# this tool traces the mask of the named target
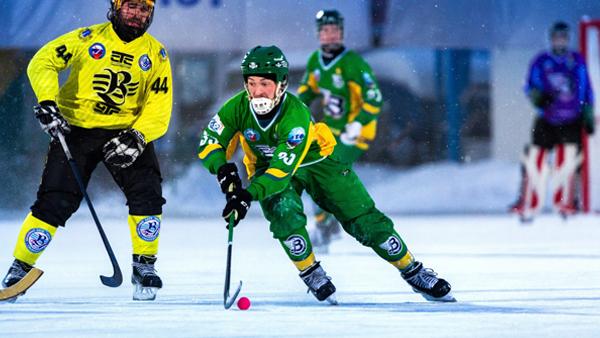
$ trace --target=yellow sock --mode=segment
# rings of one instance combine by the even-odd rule
[[[161,215],[142,216],[134,215],[128,215],[128,221],[130,232],[132,238],[133,254],[142,255],[156,255],[158,251],[159,236],[161,221]]]
[[[303,260],[301,261],[293,261],[294,265],[296,266],[299,271],[303,271],[307,269],[309,267],[314,264],[316,260],[315,257],[314,253],[311,252],[309,256]]]
[[[396,261],[390,263],[397,268],[402,271],[408,267],[415,261],[414,257],[411,253],[411,252],[407,250],[406,254],[400,259]]]
[[[57,228],[33,216],[30,212],[26,217],[22,225],[13,254],[15,258],[30,265],[34,265],[37,260],[49,243],[56,232]]]

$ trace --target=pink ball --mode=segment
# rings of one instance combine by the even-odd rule
[[[240,310],[245,310],[249,309],[251,304],[250,300],[246,297],[242,297],[238,299],[237,305]]]

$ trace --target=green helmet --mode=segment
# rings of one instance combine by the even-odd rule
[[[320,30],[321,26],[331,24],[336,25],[343,30],[343,23],[344,19],[342,15],[338,11],[334,9],[328,10],[320,10],[316,15],[316,19],[317,29]]]
[[[273,45],[271,46],[257,46],[249,50],[246,54],[241,65],[242,75],[246,78],[252,75],[271,75],[269,77],[274,77],[273,80],[280,83],[286,83],[288,76],[288,63],[284,54],[278,47]]]
[[[241,65],[242,74],[245,80],[244,85],[254,112],[259,115],[263,115],[268,113],[279,104],[284,96],[288,85],[288,63],[285,56],[279,48],[275,46],[256,46],[246,53]],[[268,78],[276,82],[275,96],[273,99],[261,97],[262,98],[253,98],[246,82],[248,77],[253,75]]]

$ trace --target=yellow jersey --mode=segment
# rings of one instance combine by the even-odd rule
[[[172,110],[172,79],[170,62],[165,48],[153,37],[147,33],[128,43],[122,42],[109,22],[72,31],[46,44],[35,54],[28,67],[27,71],[31,84],[39,102],[50,100],[57,102],[62,114],[71,125],[86,128],[119,129],[134,128],[143,134],[148,143],[166,134]],[[70,67],[70,73],[65,83],[59,88],[59,72]]]

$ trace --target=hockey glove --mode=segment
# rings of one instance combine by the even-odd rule
[[[595,128],[595,118],[593,108],[591,105],[585,105],[583,108],[582,116],[583,120],[583,126],[587,134],[590,135],[594,134]]]
[[[234,226],[236,226],[246,215],[250,207],[252,199],[251,194],[247,190],[243,189],[238,189],[232,192],[228,192],[226,195],[227,202],[225,208],[223,209],[222,216],[228,224],[229,222],[230,215],[234,215]]]
[[[232,192],[242,187],[240,178],[238,172],[237,166],[233,163],[226,163],[220,167],[217,171],[217,179],[223,193]]]
[[[126,168],[133,164],[139,155],[144,151],[146,144],[143,134],[134,129],[128,129],[122,131],[115,137],[108,141],[103,147],[104,159],[105,163],[109,164],[115,167]]]
[[[59,133],[67,134],[72,130],[69,124],[63,117],[60,112],[58,107],[54,101],[43,101],[38,105],[34,107],[34,113],[43,131],[50,135],[51,137],[55,137]]]
[[[357,140],[361,133],[362,129],[362,125],[357,121],[353,121],[353,122],[346,124],[344,132],[340,135],[340,140],[343,144],[352,146],[356,144]]]

